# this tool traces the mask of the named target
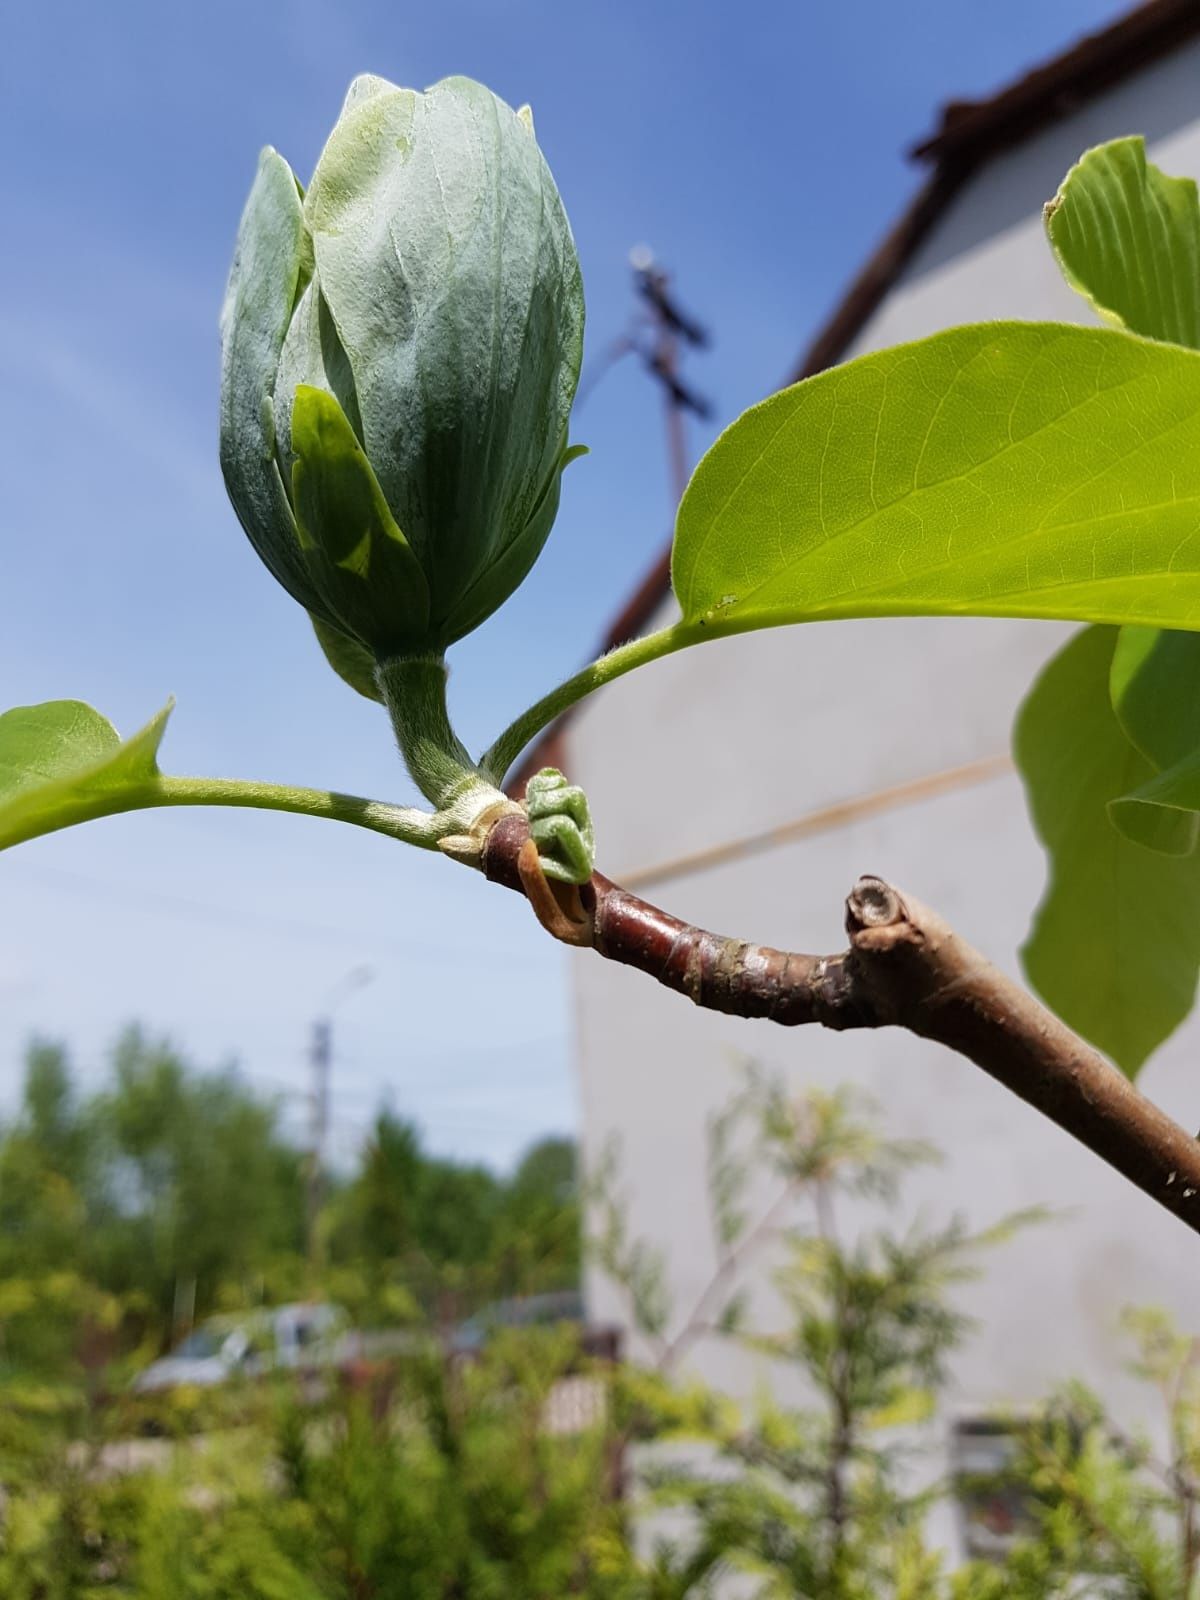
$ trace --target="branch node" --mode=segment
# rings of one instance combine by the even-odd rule
[[[898,892],[882,879],[871,875],[864,875],[858,879],[846,902],[846,931],[852,936],[861,929],[892,926],[904,920],[906,915],[905,908]]]

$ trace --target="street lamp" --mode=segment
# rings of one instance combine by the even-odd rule
[[[310,1061],[312,1071],[311,1118],[311,1145],[306,1196],[306,1228],[307,1252],[310,1268],[316,1268],[319,1254],[318,1221],[324,1186],[324,1169],[330,1119],[330,1087],[332,1060],[332,1020],[334,1012],[352,995],[373,980],[374,972],[369,966],[361,965],[349,970],[328,993],[321,1013],[312,1023]]]

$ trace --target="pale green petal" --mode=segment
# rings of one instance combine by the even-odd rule
[[[336,399],[323,390],[302,386],[297,392],[293,416],[293,495],[304,558],[338,628],[379,655],[421,652],[428,632],[429,596],[424,574],[388,507],[370,465]]]
[[[271,402],[282,343],[303,277],[305,234],[300,196],[292,170],[270,147],[263,152],[239,228],[236,249],[221,315],[220,459],[228,493],[244,529],[258,553],[279,582],[309,609],[322,609],[303,566],[291,511],[277,462]]]
[[[487,561],[503,553],[530,525],[558,455],[578,375],[584,313],[577,261],[562,205],[538,147],[516,115],[480,84],[451,78],[421,95],[377,85],[349,107],[325,147],[304,204],[314,243],[317,276],[354,374],[364,443],[390,507],[426,571],[432,595],[432,629],[444,644],[455,632],[464,596]]]

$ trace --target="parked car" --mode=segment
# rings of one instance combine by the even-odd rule
[[[354,1352],[348,1348],[353,1339],[345,1312],[332,1304],[294,1303],[259,1312],[211,1318],[200,1324],[169,1354],[151,1363],[133,1382],[134,1393],[154,1393],[186,1385],[210,1388],[237,1378],[254,1378],[276,1369],[300,1369],[335,1364]]]
[[[494,1333],[501,1328],[547,1326],[568,1323],[582,1327],[584,1322],[584,1306],[581,1293],[571,1290],[520,1297],[495,1302],[457,1326],[451,1337],[451,1349],[458,1355],[478,1354]]]

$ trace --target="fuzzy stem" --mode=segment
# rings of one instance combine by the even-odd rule
[[[491,785],[458,739],[450,722],[446,699],[447,667],[441,655],[390,658],[379,662],[375,673],[405,765],[423,796],[440,812],[449,811],[475,790],[491,790]]]
[[[161,806],[221,806],[281,811],[339,821],[388,836],[394,840],[427,849],[437,848],[438,828],[434,818],[420,809],[334,792],[252,781],[165,776],[157,779],[158,797],[154,803]]]
[[[439,828],[434,818],[424,811],[334,792],[270,783],[227,779],[155,775],[141,784],[66,795],[57,806],[38,808],[0,828],[0,850],[70,826],[141,809],[183,806],[211,806],[271,810],[328,818],[364,828],[421,848],[436,849]]]

